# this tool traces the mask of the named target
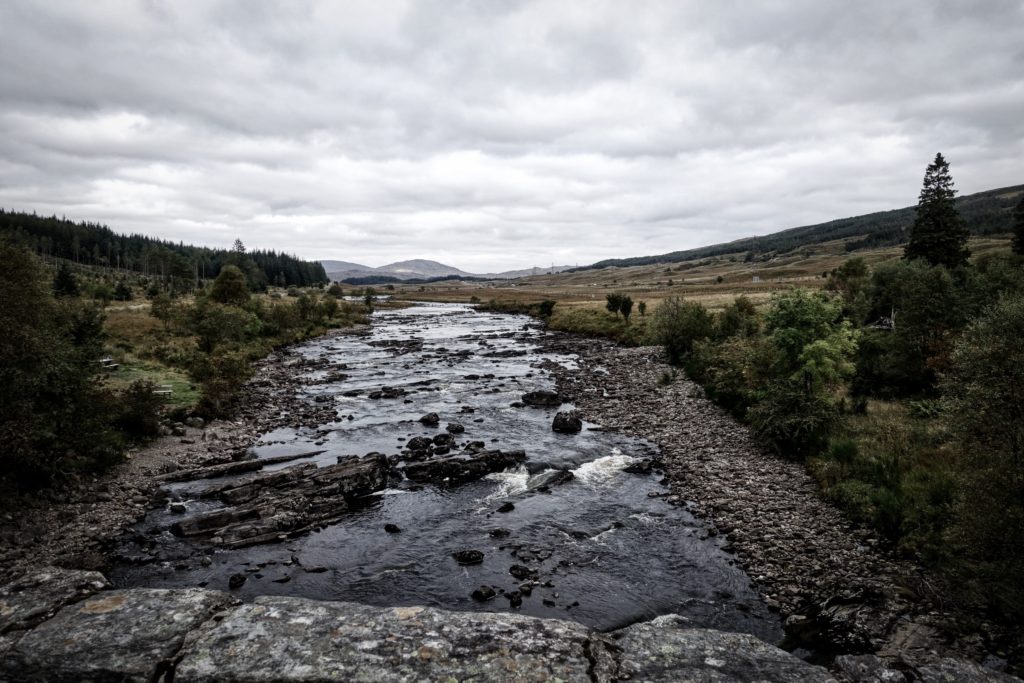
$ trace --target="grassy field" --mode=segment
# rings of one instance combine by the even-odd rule
[[[767,301],[773,293],[794,287],[819,288],[825,284],[827,274],[851,257],[862,257],[872,266],[902,258],[903,247],[897,247],[847,252],[843,241],[833,241],[760,260],[745,261],[746,253],[739,253],[686,262],[571,272],[549,275],[543,274],[508,282],[443,282],[426,285],[395,285],[395,297],[409,299],[463,302],[481,300],[537,302],[547,299],[557,301],[560,308],[604,309],[606,293],[620,292],[631,296],[635,303],[645,301],[650,312],[665,298],[678,295],[699,302],[712,310],[721,309],[738,295],[745,295],[759,304]],[[1009,251],[1009,235],[973,238],[969,244],[975,258],[994,251]]]

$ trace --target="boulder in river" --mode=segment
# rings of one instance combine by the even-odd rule
[[[496,591],[491,586],[480,586],[472,591],[471,596],[476,601],[484,602],[493,599],[496,595]]]
[[[468,457],[456,456],[405,465],[404,471],[407,478],[413,481],[428,482],[436,484],[458,484],[479,479],[491,473],[501,471],[517,465],[526,459],[525,451],[506,451],[494,450],[480,452]]]
[[[203,492],[204,497],[219,497],[228,507],[187,517],[176,522],[170,527],[173,534],[185,537],[215,536],[227,547],[239,547],[283,540],[336,520],[347,511],[349,501],[385,488],[388,478],[388,460],[380,454],[363,458],[353,457],[342,459],[336,464],[324,467],[306,464],[267,473]]]
[[[484,559],[484,553],[480,551],[471,549],[469,550],[459,550],[452,554],[453,557],[459,565],[466,566],[481,564]]]
[[[581,419],[576,411],[560,411],[555,416],[552,425],[552,430],[558,433],[571,434],[579,433],[582,429],[583,424]]]
[[[560,406],[563,402],[558,393],[547,390],[536,390],[538,391],[529,392],[522,395],[521,400],[524,405],[535,407],[555,407]]]
[[[432,412],[426,414],[419,418],[419,422],[425,426],[432,427],[436,427],[439,423],[440,419],[437,413]]]
[[[455,422],[449,423],[446,427],[446,431],[451,434],[461,434],[465,432],[465,428],[462,424]]]
[[[406,443],[406,448],[411,452],[415,453],[428,450],[433,445],[433,441],[431,438],[423,436],[419,436],[411,439]]]
[[[528,478],[527,485],[528,490],[534,490],[563,484],[573,480],[575,476],[571,470],[552,469],[541,472]]]

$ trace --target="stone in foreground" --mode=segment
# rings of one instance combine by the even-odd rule
[[[619,659],[618,678],[648,681],[699,681],[711,683],[738,681],[788,681],[793,683],[836,680],[825,670],[809,664],[748,634],[686,628],[686,620],[676,615],[665,615],[649,622],[639,623],[612,634],[613,641],[622,651]]]
[[[365,681],[478,680],[482,681],[539,680],[590,681],[588,651],[591,646],[589,630],[579,624],[504,614],[451,613],[424,607],[379,608],[347,603],[319,602],[305,599],[265,596],[242,606],[187,647],[173,679],[178,683],[221,680],[242,681],[301,681],[324,680]],[[601,652],[599,672],[610,678],[614,663],[610,655]]]
[[[198,589],[132,589],[104,592],[77,604],[65,607],[52,618],[28,633],[7,653],[0,674],[7,676],[6,680],[83,681],[90,680],[149,681],[168,671],[186,636],[232,602],[225,593]]]
[[[108,586],[107,579],[98,572],[45,567],[22,576],[15,581],[0,588],[0,634],[17,629],[27,629],[50,617],[64,605],[87,597]]]

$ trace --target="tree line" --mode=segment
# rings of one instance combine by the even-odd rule
[[[54,216],[45,217],[30,213],[0,210],[0,232],[11,241],[22,245],[41,257],[65,259],[73,263],[117,269],[158,277],[178,288],[187,288],[202,280],[215,278],[224,266],[230,264],[241,267],[249,279],[250,287],[255,291],[263,291],[268,285],[305,287],[328,283],[328,278],[321,263],[302,260],[280,252],[260,250],[246,251],[238,240],[232,250],[219,250],[161,240],[137,234],[125,235],[116,233],[105,225],[88,222],[76,222]]]
[[[1011,253],[990,253],[969,261],[968,228],[958,210],[948,163],[940,153],[928,167],[902,260],[870,268],[862,258],[851,258],[830,274],[824,290],[795,289],[776,295],[763,311],[743,296],[715,314],[697,302],[671,297],[655,310],[649,325],[649,339],[663,345],[671,362],[685,368],[711,398],[748,424],[761,441],[785,457],[805,460],[827,494],[855,520],[873,526],[898,550],[947,571],[958,598],[984,601],[995,619],[1016,624],[1024,617],[1024,219],[1024,197],[1012,211],[1014,240]]]

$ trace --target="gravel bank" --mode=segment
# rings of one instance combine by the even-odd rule
[[[658,443],[673,495],[668,502],[687,506],[694,513],[709,520],[756,584],[768,604],[782,613],[791,640],[825,651],[877,653],[887,659],[911,665],[949,654],[980,660],[986,657],[997,667],[1006,662],[987,654],[998,649],[991,641],[999,634],[987,623],[975,632],[963,633],[963,616],[942,611],[939,584],[917,565],[892,557],[871,531],[853,526],[842,513],[821,497],[816,484],[800,463],[787,461],[758,447],[745,427],[704,397],[702,388],[679,373],[667,386],[657,382],[668,369],[656,347],[622,348],[604,341],[559,336],[548,343],[579,355],[579,371],[555,367],[560,392],[572,398],[586,419]]]
[[[277,351],[255,364],[253,377],[238,397],[236,415],[230,420],[219,420],[198,428],[176,425],[176,435],[165,436],[134,452],[122,463],[103,475],[84,477],[43,494],[4,501],[0,513],[0,581],[8,581],[30,568],[48,565],[78,569],[104,570],[108,563],[108,552],[115,539],[153,508],[164,503],[159,490],[158,474],[243,460],[259,435],[282,426],[318,426],[334,418],[334,407],[313,405],[295,400],[301,374],[310,371],[314,365],[287,349]],[[326,336],[366,333],[367,326],[332,331]]]

